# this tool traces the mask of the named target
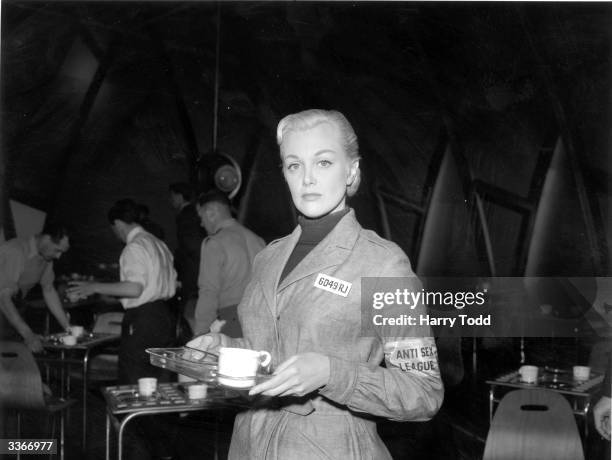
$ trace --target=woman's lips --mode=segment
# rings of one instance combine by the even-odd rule
[[[302,194],[302,199],[306,201],[313,201],[318,199],[323,195],[316,193],[309,193],[305,194]]]

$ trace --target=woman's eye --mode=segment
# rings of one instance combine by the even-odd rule
[[[286,165],[286,169],[289,171],[295,171],[299,167],[299,163],[291,163]]]
[[[319,163],[319,165],[326,168],[332,165],[332,162],[328,160],[321,160]]]

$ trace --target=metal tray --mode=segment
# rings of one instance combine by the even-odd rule
[[[217,357],[211,354],[193,349],[184,347],[180,348],[150,348],[145,350],[150,356],[150,363],[155,366],[169,370],[198,380],[207,383],[216,383],[217,363]]]

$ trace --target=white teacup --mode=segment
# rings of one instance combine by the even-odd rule
[[[207,392],[207,385],[205,384],[201,384],[197,383],[199,384],[193,384],[188,386],[188,395],[189,399],[202,399],[206,398]]]
[[[72,346],[76,345],[77,341],[77,337],[76,337],[73,335],[64,335],[66,336],[62,336],[60,340],[65,345]]]
[[[256,375],[259,369],[268,365],[271,361],[271,356],[269,352],[265,351],[257,351],[248,349],[223,347],[219,350],[218,373],[218,379],[219,383],[240,388],[247,388],[255,384]]]
[[[573,366],[573,376],[574,380],[579,381],[584,381],[589,380],[591,371],[591,368],[588,366]]]
[[[538,367],[530,365],[524,365],[519,368],[519,374],[521,382],[528,383],[537,383],[538,377]]]
[[[84,333],[84,327],[79,325],[72,325],[74,326],[70,326],[70,334],[75,337],[81,337]]]
[[[149,397],[153,395],[157,388],[157,379],[150,377],[143,378],[138,378],[138,389],[140,396]]]

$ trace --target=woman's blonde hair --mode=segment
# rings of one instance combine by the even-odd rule
[[[343,114],[334,110],[311,109],[285,116],[279,123],[277,127],[277,145],[281,146],[284,136],[291,131],[302,131],[310,129],[322,123],[330,123],[334,125],[339,129],[343,142],[344,149],[349,159],[354,160],[360,159],[358,142],[357,137],[352,126]],[[356,175],[353,181],[347,188],[347,196],[352,196],[357,192],[361,179],[361,172],[358,164]]]

